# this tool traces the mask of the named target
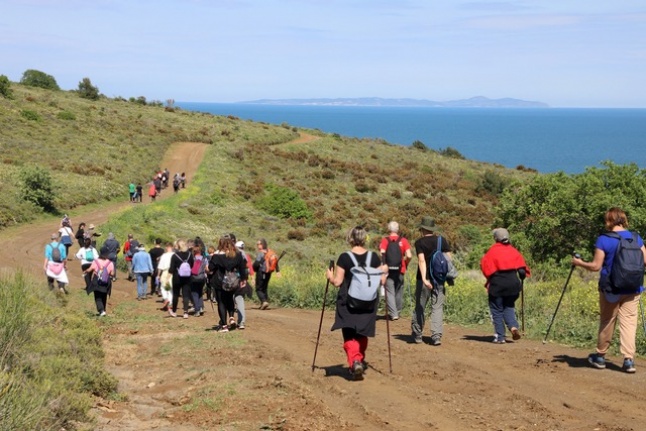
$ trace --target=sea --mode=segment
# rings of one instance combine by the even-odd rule
[[[499,164],[509,168],[523,166],[544,173],[564,172],[570,174],[582,173],[589,167],[601,167],[601,161],[611,161],[618,164],[635,163],[642,169],[646,169],[646,109],[512,108],[456,108],[396,107],[269,105],[264,104],[179,102],[175,105],[186,110],[233,116],[247,120],[309,128],[350,137],[382,139],[393,144],[408,146],[417,140],[436,150],[454,148],[467,159]]]

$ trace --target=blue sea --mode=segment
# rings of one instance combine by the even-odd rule
[[[634,162],[641,168],[646,168],[646,109],[585,109],[563,108],[528,109],[445,108],[293,106],[242,104],[198,103],[176,103],[182,109],[222,115],[232,115],[243,119],[315,129],[344,136],[364,138],[381,138],[391,143],[408,146],[418,139],[432,149],[455,148],[468,159],[501,164],[512,169],[520,165],[546,173],[561,171],[571,174],[583,172],[587,167],[598,166],[606,159],[621,164]]]

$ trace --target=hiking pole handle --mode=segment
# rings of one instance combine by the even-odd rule
[[[320,320],[317,337],[315,350],[312,364],[311,369],[313,373],[315,368],[315,363],[318,349],[322,326],[325,307],[327,294],[329,288],[330,280],[328,279],[326,283],[321,313]],[[328,267],[330,270],[334,268],[334,261],[331,259]]]

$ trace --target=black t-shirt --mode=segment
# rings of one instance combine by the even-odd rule
[[[423,237],[419,239],[415,242],[415,249],[416,255],[423,253],[425,262],[428,262],[429,259],[437,249],[437,241],[440,236],[436,235],[429,235]],[[451,251],[449,241],[442,237],[441,251],[446,253]],[[421,280],[421,275],[418,264],[417,276],[417,280]]]
[[[351,258],[347,253],[343,253],[338,257],[337,265],[345,270],[344,279],[344,283],[349,284],[352,278],[352,273],[349,271],[355,266]],[[371,261],[368,266],[376,268],[380,266],[381,262],[378,253],[373,252],[371,257]],[[357,262],[360,266],[366,264],[366,260],[368,252],[362,254],[353,253]]]
[[[161,247],[154,247],[150,249],[149,253],[152,261],[153,269],[156,270],[159,262],[159,258],[165,253],[165,249]]]

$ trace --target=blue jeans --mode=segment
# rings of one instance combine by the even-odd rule
[[[497,336],[497,340],[500,341],[505,340],[506,331],[505,326],[510,329],[513,328],[518,328],[518,322],[515,315],[515,301],[518,299],[519,295],[505,296],[500,297],[489,295],[489,306],[492,318],[493,325]]]
[[[135,273],[137,285],[137,290],[138,298],[145,298],[147,293],[147,287],[148,289],[147,283],[148,273]]]

